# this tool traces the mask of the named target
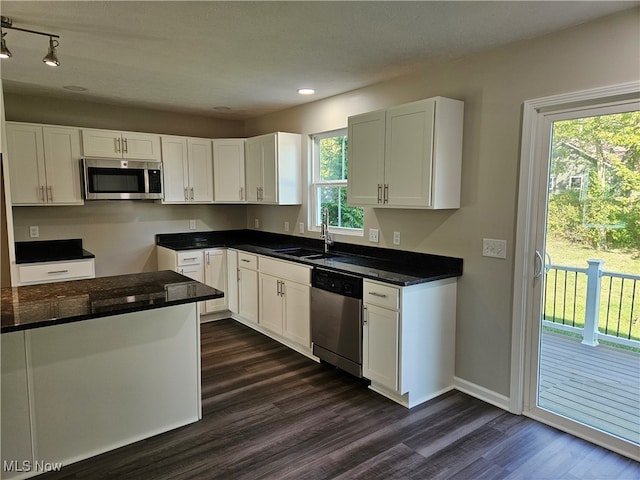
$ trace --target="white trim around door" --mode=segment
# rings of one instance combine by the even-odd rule
[[[532,370],[531,340],[536,326],[531,318],[535,303],[540,301],[534,293],[536,262],[536,227],[540,215],[546,214],[540,206],[541,169],[546,170],[549,150],[544,148],[545,135],[544,128],[545,116],[553,112],[636,99],[640,96],[640,81],[529,100],[524,102],[519,187],[517,227],[515,253],[512,333],[511,378],[509,410],[513,413],[525,415],[632,458],[639,459],[638,447],[576,423],[557,415],[550,414],[530,404],[529,374]]]

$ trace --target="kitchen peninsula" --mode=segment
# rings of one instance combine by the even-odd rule
[[[1,478],[25,478],[38,474],[37,465],[58,463],[67,464],[197,421],[201,418],[199,321],[198,302],[223,297],[223,292],[194,281],[175,272],[162,271],[1,289],[2,391],[2,461],[5,468]]]

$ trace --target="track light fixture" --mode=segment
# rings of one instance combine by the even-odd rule
[[[52,37],[50,37],[50,41],[49,48],[47,55],[43,58],[43,62],[50,66],[58,67],[60,63],[57,57],[57,53],[56,48],[60,43]]]
[[[47,54],[43,59],[44,63],[50,66],[56,67],[60,65],[60,61],[57,57],[57,52],[56,47],[60,45],[58,39],[60,35],[21,28],[14,26],[11,18],[3,16],[1,16],[1,26],[0,31],[1,37],[0,58],[5,59],[13,56],[7,47],[5,39],[6,33],[1,31],[4,29],[11,29],[33,34],[47,36],[49,37],[49,48]]]

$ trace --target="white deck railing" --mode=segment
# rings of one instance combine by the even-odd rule
[[[546,265],[544,301],[543,325],[581,335],[583,344],[595,346],[602,340],[625,346],[640,348],[640,275],[603,271],[604,260],[592,259],[587,261],[589,267],[583,268],[554,265]]]

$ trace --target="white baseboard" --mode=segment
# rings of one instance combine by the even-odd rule
[[[455,389],[479,399],[507,411],[510,411],[510,401],[509,397],[503,395],[458,377],[454,377],[453,385]]]

